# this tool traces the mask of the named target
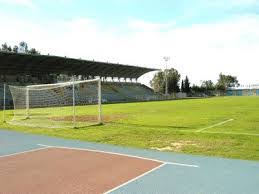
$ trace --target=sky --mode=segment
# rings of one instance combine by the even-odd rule
[[[200,84],[202,80],[208,80],[217,81],[219,73],[230,74],[236,76],[241,84],[259,84],[259,0],[140,0],[40,0],[0,0],[0,44],[6,42],[11,45],[17,44],[21,41],[26,41],[30,46],[40,50],[42,54],[50,54],[54,55],[127,64],[161,69],[165,68],[164,56],[169,56],[168,67],[177,69],[184,79],[187,74],[192,84]],[[150,73],[141,77],[139,81],[147,85],[155,73]]]

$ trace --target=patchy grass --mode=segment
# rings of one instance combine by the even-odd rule
[[[203,155],[218,156],[229,158],[234,158],[252,160],[259,160],[259,97],[222,97],[218,98],[182,100],[155,102],[129,103],[105,105],[103,107],[105,118],[113,118],[107,119],[105,125],[99,126],[90,126],[77,129],[61,128],[36,128],[10,125],[9,123],[0,124],[0,128],[14,130],[29,133],[40,134],[75,139],[125,146],[153,149],[164,151],[170,151],[187,153]],[[48,112],[49,118],[54,117],[64,116],[69,119],[71,107],[66,111],[61,112],[56,108],[48,108],[39,110],[43,114]],[[95,113],[97,107],[92,106],[86,107],[77,107],[78,118],[91,118]],[[233,118],[233,121],[198,132],[200,129],[220,123]],[[7,111],[7,119],[10,120],[12,116],[12,111]],[[123,115],[116,119],[111,115]]]

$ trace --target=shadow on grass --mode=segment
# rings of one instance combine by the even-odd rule
[[[114,122],[110,122],[108,123],[114,124],[125,125],[129,126],[142,127],[147,127],[156,128],[171,129],[193,129],[193,128],[185,126],[181,126],[167,125],[148,125],[140,124],[126,123]]]
[[[77,127],[73,127],[73,129],[83,130],[86,129],[94,127],[98,127],[106,125],[103,123],[98,123],[96,124],[92,124],[84,126]]]
[[[43,116],[50,115],[50,113],[30,113],[30,116]],[[16,113],[15,116],[21,116],[25,116],[26,114],[27,113],[22,114],[24,113]],[[13,114],[8,114],[6,115],[13,116],[14,116]]]

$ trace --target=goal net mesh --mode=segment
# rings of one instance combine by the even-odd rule
[[[13,100],[14,108],[14,114],[13,118],[10,122],[17,125],[23,125],[35,127],[50,128],[82,127],[101,123],[101,82],[98,78],[94,80],[75,81],[53,84],[34,85],[24,86],[9,86]]]

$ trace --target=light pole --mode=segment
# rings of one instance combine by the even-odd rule
[[[168,96],[168,86],[167,71],[167,64],[170,59],[170,57],[166,56],[162,58],[164,59],[166,68],[165,69],[165,95]]]

